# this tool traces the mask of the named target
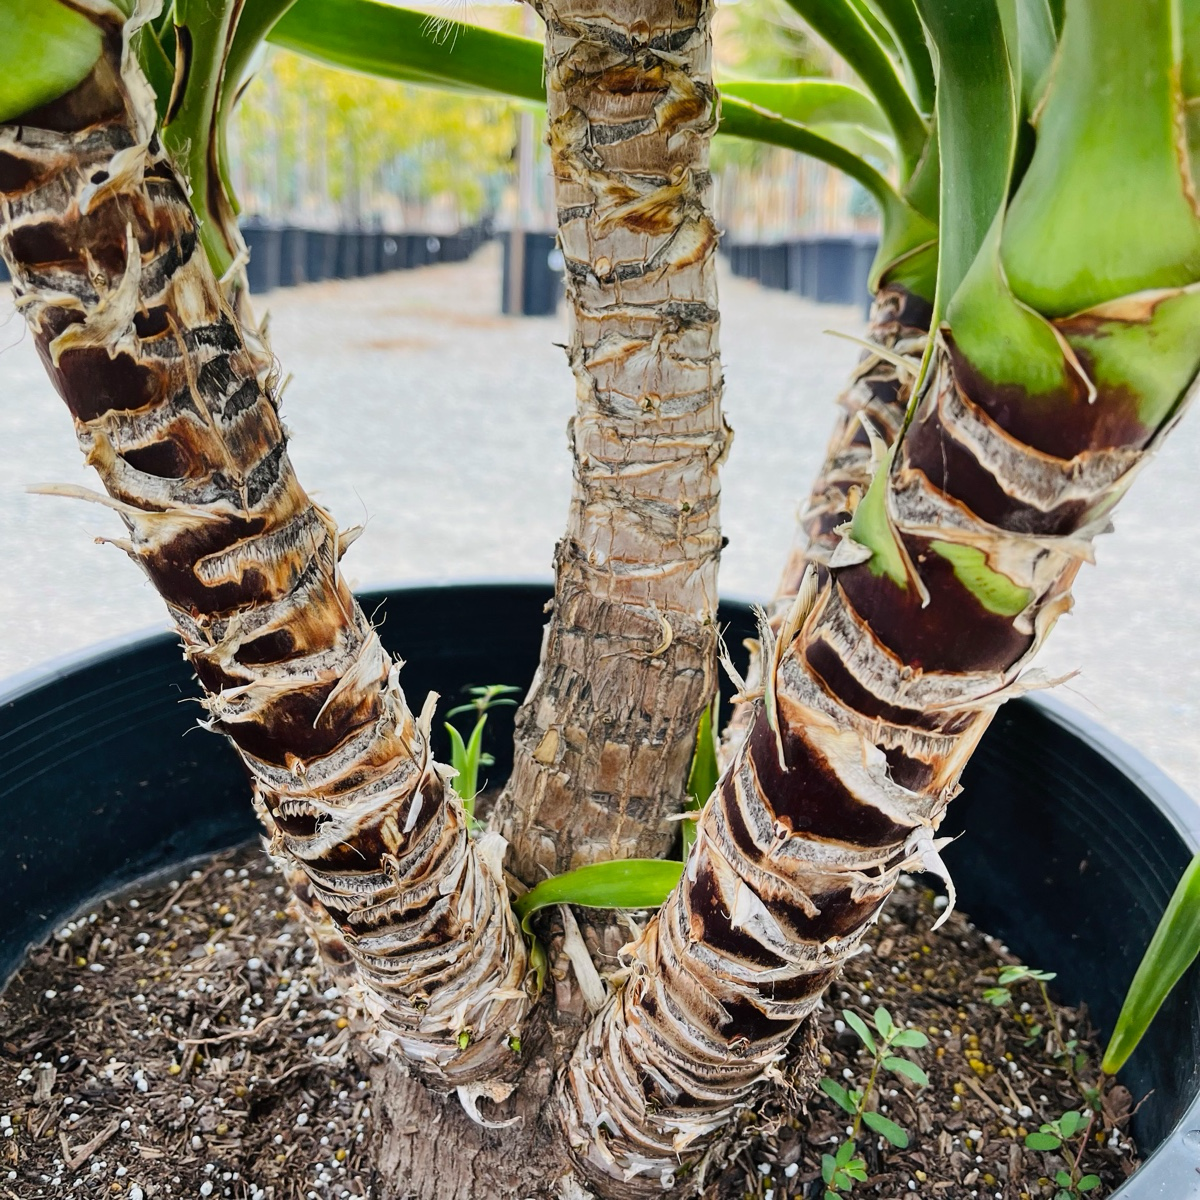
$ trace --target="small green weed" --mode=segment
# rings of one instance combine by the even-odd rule
[[[897,1027],[889,1011],[882,1006],[876,1009],[870,1027],[859,1015],[849,1010],[842,1010],[845,1023],[857,1036],[872,1060],[868,1081],[862,1091],[847,1087],[828,1077],[820,1082],[820,1089],[853,1118],[850,1134],[834,1153],[822,1155],[822,1176],[826,1185],[825,1200],[838,1200],[838,1193],[850,1193],[855,1181],[866,1180],[865,1161],[855,1155],[857,1138],[864,1125],[901,1150],[909,1145],[908,1133],[898,1124],[883,1114],[868,1108],[881,1071],[891,1072],[923,1088],[930,1082],[923,1069],[914,1061],[893,1051],[905,1048],[920,1049],[928,1044],[928,1038],[918,1030]]]
[[[1090,1112],[1085,1119],[1084,1113],[1069,1110],[1055,1121],[1042,1124],[1037,1132],[1026,1135],[1024,1140],[1027,1148],[1042,1152],[1059,1152],[1078,1136],[1079,1144],[1069,1169],[1059,1169],[1053,1178],[1058,1189],[1053,1200],[1074,1200],[1096,1188],[1101,1181],[1098,1175],[1080,1173],[1080,1162],[1087,1145],[1094,1118]]]
[[[520,688],[504,685],[489,685],[465,689],[473,699],[448,711],[445,727],[451,742],[451,765],[458,773],[454,783],[455,790],[462,801],[471,831],[479,831],[474,811],[479,785],[479,768],[494,764],[493,756],[482,752],[482,737],[489,710],[502,706],[515,706],[518,702],[510,696],[520,692]],[[466,741],[449,719],[464,713],[476,713],[475,723]]]

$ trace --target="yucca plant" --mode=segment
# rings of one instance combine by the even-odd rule
[[[0,0],[8,41],[0,47],[0,242],[23,313],[89,460],[130,533],[122,544],[164,596],[204,690],[210,725],[234,741],[253,780],[256,805],[327,962],[360,999],[379,1036],[378,1164],[392,1195],[643,1195],[696,1186],[733,1122],[791,1061],[793,1080],[815,1078],[809,1016],[907,867],[944,872],[935,835],[964,765],[999,704],[1037,681],[1027,671],[1121,494],[1181,412],[1200,363],[1200,239],[1189,137],[1200,23],[1183,0],[1068,0],[1058,20],[1042,0],[795,0],[873,94],[821,80],[713,85],[710,5],[545,4],[546,54],[531,41],[464,28],[452,44],[423,37],[423,16],[361,0],[177,0],[165,14],[89,0]],[[414,717],[390,661],[337,570],[349,537],[304,494],[289,464],[270,352],[248,305],[222,143],[224,123],[262,37],[331,62],[408,81],[547,99],[562,246],[570,280],[576,488],[538,677],[518,723],[516,772],[494,818],[514,845],[519,879],[587,866],[591,903],[604,860],[666,855],[700,755],[716,674],[717,469],[725,450],[706,148],[717,128],[819,156],[868,185],[884,214],[872,339],[816,491],[805,555],[763,640],[758,684],[745,688],[746,719],[679,869],[623,873],[641,907],[677,881],[607,988],[568,909],[550,935],[559,987],[539,993],[502,868],[503,839],[474,832],[450,775],[429,756],[430,704]],[[895,181],[856,152],[886,139]],[[438,1094],[454,1087],[473,1119],[506,1129],[474,1127]],[[556,901],[581,897],[566,874],[552,888]]]

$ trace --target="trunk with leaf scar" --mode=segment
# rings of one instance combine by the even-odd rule
[[[901,284],[883,284],[874,297],[866,339],[883,352],[865,351],[838,399],[839,411],[825,456],[797,525],[794,539],[768,611],[772,628],[777,632],[800,587],[807,565],[826,566],[839,540],[834,529],[848,519],[870,483],[873,468],[871,440],[859,417],[865,418],[890,447],[902,426],[912,388],[927,343],[932,307],[928,301]],[[737,702],[722,733],[721,756],[728,761],[747,731],[754,712],[750,701]],[[747,678],[750,692],[760,687],[759,660],[754,657]]]
[[[348,536],[302,490],[291,467],[275,398],[275,380],[246,340],[199,244],[197,224],[182,184],[158,139],[137,70],[125,55],[121,25],[101,16],[106,48],[89,77],[65,97],[0,127],[0,247],[12,273],[16,297],[52,381],[74,417],[79,445],[105,485],[107,497],[68,485],[46,490],[100,501],[119,513],[129,532],[118,544],[142,568],[165,600],[205,694],[209,726],[232,739],[249,772],[272,851],[287,861],[326,959],[353,980],[381,1036],[443,1085],[473,1086],[514,1067],[513,1039],[525,1010],[525,949],[501,879],[498,840],[472,842],[461,806],[429,752],[429,709],[418,719],[406,706],[397,671],[337,570]]]
[[[718,467],[731,437],[722,417],[715,259],[717,232],[709,209],[708,145],[717,120],[711,76],[710,6],[705,2],[591,5],[566,0],[544,4],[549,133],[571,321],[568,355],[576,381],[577,409],[570,428],[575,481],[568,528],[556,551],[556,596],[535,683],[518,717],[514,772],[498,811],[499,827],[514,845],[513,870],[527,882],[602,859],[664,856],[679,835],[671,816],[681,811],[698,722],[715,689],[716,571],[720,551]]]
[[[965,765],[998,707],[1009,697],[1046,682],[1026,670],[1070,601],[1072,582],[1117,503],[1193,396],[1200,360],[1200,229],[1182,124],[1177,35],[1167,0],[1131,7],[1114,0],[1069,0],[1059,63],[1040,115],[1037,150],[1012,202],[1002,174],[996,185],[1000,210],[949,303],[913,422],[891,449],[877,447],[878,470],[829,558],[827,573],[810,572],[777,632],[763,629],[763,688],[749,730],[705,810],[682,880],[629,954],[629,976],[578,1046],[561,1082],[561,1115],[577,1161],[607,1196],[655,1194],[682,1169],[693,1168],[729,1120],[777,1070],[795,1033],[880,912],[901,871],[914,866],[946,876],[935,834]],[[1153,216],[1130,241],[1128,211]],[[1119,183],[1129,210],[1109,205]]]

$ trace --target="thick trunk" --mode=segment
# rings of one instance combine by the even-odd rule
[[[901,285],[881,286],[874,299],[866,338],[887,355],[864,352],[838,402],[838,414],[826,454],[797,523],[796,532],[768,612],[772,628],[776,633],[800,587],[807,566],[825,567],[839,540],[834,530],[850,516],[870,482],[873,469],[871,443],[858,415],[866,418],[890,448],[901,430],[911,391],[911,386],[926,346],[932,310],[929,303]],[[744,700],[734,706],[722,736],[722,760],[729,761],[747,733],[753,714],[753,704]],[[758,659],[753,657],[747,678],[748,692],[754,693],[761,686]],[[894,360],[897,356],[910,363],[911,370],[901,369]]]
[[[121,76],[119,29],[90,79],[61,101],[0,129],[0,246],[12,273],[16,296],[51,379],[74,416],[79,443],[130,531],[120,543],[163,595],[204,691],[210,726],[231,738],[249,771],[272,850],[287,860],[326,958],[353,975],[382,1035],[444,1084],[464,1084],[511,1069],[516,1058],[508,1043],[525,1011],[523,942],[509,906],[497,859],[469,839],[463,811],[429,754],[428,727],[408,710],[392,663],[337,570],[343,542],[331,517],[308,499],[291,467],[273,388],[213,277],[183,186],[154,133],[153,120],[132,100]]]
[[[1070,584],[1113,506],[1176,411],[1168,396],[1164,416],[1146,426],[1130,419],[1130,391],[1123,385],[1049,402],[1031,403],[981,379],[950,345],[939,348],[933,381],[889,468],[857,507],[854,528],[876,551],[847,538],[841,550],[855,565],[832,567],[822,588],[799,600],[786,619],[750,730],[705,810],[684,878],[634,949],[628,982],[604,1009],[572,1057],[560,1094],[565,1125],[581,1167],[610,1195],[635,1194],[630,1172],[653,1194],[660,1176],[694,1160],[785,1054],[793,1034],[877,916],[905,864],[940,868],[933,837],[967,760],[1000,703],[1023,686],[1019,678],[1070,601]],[[1059,322],[1065,338],[1144,326],[1169,295],[1147,293]]]
[[[717,469],[731,436],[722,418],[715,264],[717,234],[709,209],[708,144],[716,122],[711,72],[710,5],[704,0],[646,5],[619,0],[600,9],[577,0],[545,4],[550,141],[571,321],[568,355],[576,380],[577,409],[571,427],[575,483],[567,530],[556,552],[556,596],[534,685],[518,717],[513,775],[498,809],[499,827],[514,847],[513,870],[527,882],[602,859],[665,855],[679,832],[669,818],[681,810],[698,721],[715,688],[716,572],[720,548]]]

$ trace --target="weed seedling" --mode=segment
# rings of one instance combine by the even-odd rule
[[[493,765],[494,757],[482,751],[482,737],[489,709],[509,705],[515,706],[517,701],[510,696],[521,691],[517,687],[502,685],[488,685],[466,689],[473,699],[448,711],[447,718],[470,712],[476,713],[475,724],[465,742],[458,729],[447,720],[445,727],[451,742],[451,765],[457,773],[454,783],[455,790],[462,801],[468,820],[468,826],[473,834],[480,828],[475,818],[474,807],[479,785],[479,767]]]
[[[1068,1111],[1055,1121],[1042,1124],[1037,1132],[1028,1134],[1025,1138],[1026,1148],[1043,1152],[1060,1151],[1076,1137],[1080,1138],[1078,1148],[1070,1165],[1070,1169],[1060,1169],[1055,1173],[1054,1180],[1058,1189],[1053,1200],[1075,1200],[1097,1187],[1101,1181],[1095,1174],[1080,1174],[1080,1166],[1083,1153],[1086,1148],[1095,1115],[1089,1112],[1087,1120],[1081,1112]]]
[[[918,1030],[897,1028],[889,1011],[882,1006],[876,1009],[870,1027],[861,1017],[849,1010],[842,1010],[845,1023],[857,1036],[873,1062],[865,1089],[847,1088],[833,1079],[825,1078],[820,1082],[820,1089],[853,1118],[850,1133],[833,1154],[822,1154],[822,1177],[826,1185],[824,1200],[839,1200],[839,1193],[850,1193],[855,1181],[866,1180],[866,1163],[861,1157],[856,1157],[857,1140],[863,1124],[899,1149],[908,1147],[909,1137],[905,1130],[889,1117],[868,1108],[882,1070],[899,1075],[920,1087],[926,1087],[929,1081],[924,1071],[916,1062],[893,1051],[904,1048],[921,1048],[928,1044],[928,1038]]]

